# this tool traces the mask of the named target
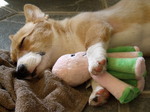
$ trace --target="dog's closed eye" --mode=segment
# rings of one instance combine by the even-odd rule
[[[41,56],[45,55],[45,52],[39,52],[36,54],[40,54]]]
[[[26,37],[24,37],[19,45],[19,48],[22,48],[23,47],[23,43]]]

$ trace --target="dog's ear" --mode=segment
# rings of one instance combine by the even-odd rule
[[[34,22],[41,21],[48,18],[48,16],[44,13],[37,7],[33,5],[29,4],[26,4],[24,7],[24,12],[26,20],[26,22]]]
[[[9,39],[12,41],[14,36],[15,35],[9,35]]]

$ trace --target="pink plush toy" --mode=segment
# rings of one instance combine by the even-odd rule
[[[52,72],[60,78],[62,79],[68,84],[72,86],[77,86],[83,83],[91,78],[91,77],[102,86],[108,90],[114,97],[120,101],[120,103],[125,103],[129,102],[139,95],[143,90],[145,81],[143,76],[146,72],[145,64],[145,60],[144,59],[139,51],[136,51],[132,52],[122,52],[108,53],[108,61],[107,66],[108,72],[104,72],[104,73],[98,76],[90,75],[88,71],[88,63],[87,59],[86,54],[85,52],[79,52],[75,54],[68,54],[60,57],[55,64],[52,69]],[[99,103],[98,104],[94,104],[92,105],[97,105],[102,104],[107,99],[109,95],[108,94],[107,91],[103,92],[101,91],[94,93],[95,91],[95,86],[92,85],[93,91],[90,97],[92,97],[93,92],[96,97],[96,93],[100,93],[99,95],[103,96],[106,98],[104,98],[99,99],[104,101],[99,101]],[[105,97],[103,94],[107,94]],[[124,71],[123,72],[123,73],[120,72]],[[125,64],[126,66],[123,65]]]

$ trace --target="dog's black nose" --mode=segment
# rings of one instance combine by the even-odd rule
[[[16,73],[13,75],[19,79],[23,79],[31,75],[31,74],[27,69],[27,68],[24,64],[20,64],[17,68]]]
[[[26,72],[27,69],[25,65],[24,64],[20,64],[17,69],[17,72]]]

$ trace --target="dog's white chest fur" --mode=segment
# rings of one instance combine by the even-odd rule
[[[150,43],[149,45],[150,39],[150,30],[149,32],[150,27],[150,23],[147,23],[143,24],[134,24],[130,25],[130,27],[123,31],[115,34],[110,38],[112,38],[110,42],[110,47],[120,46],[127,45],[136,45],[138,46],[143,50],[149,47],[150,49]]]

